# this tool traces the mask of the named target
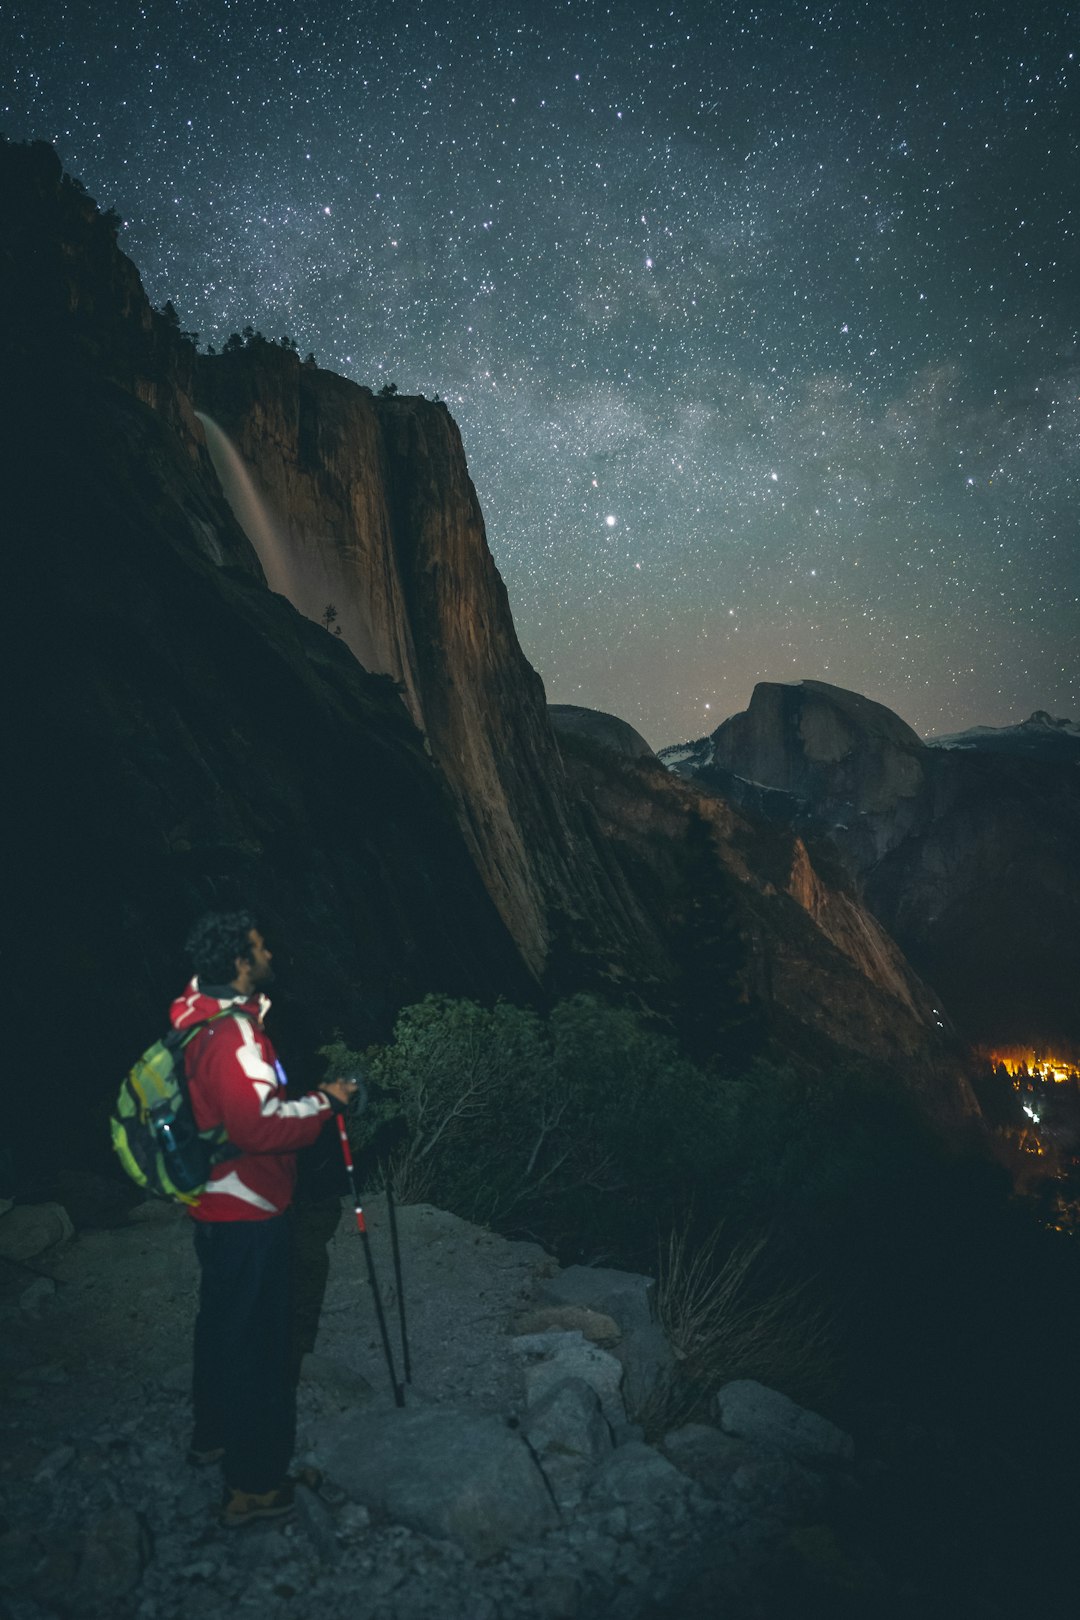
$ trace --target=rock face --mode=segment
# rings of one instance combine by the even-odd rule
[[[561,758],[548,720],[542,684],[520,650],[503,584],[491,556],[457,427],[444,406],[416,398],[383,398],[265,343],[198,362],[199,403],[236,445],[263,501],[265,521],[256,535],[270,581],[315,621],[333,604],[342,638],[366,668],[392,677],[452,791],[463,830],[486,887],[535,975],[544,975],[555,911],[570,918],[587,913],[611,950],[617,950],[627,921],[616,917],[598,879],[597,863],[566,793]]]
[[[672,770],[789,828],[829,840],[855,885],[857,894],[942,998],[942,1004],[971,1039],[987,1043],[1075,1041],[1079,1030],[1075,986],[1080,969],[1080,784],[1073,758],[1071,726],[1042,715],[1000,734],[987,727],[928,747],[895,715],[857,695],[808,680],[791,686],[760,685],[746,713],[732,717],[706,739],[660,752]]]
[[[935,1109],[953,1117],[975,1109],[966,1087],[957,1083],[955,1056],[935,994],[919,979],[878,920],[861,903],[835,855],[824,849],[825,866],[796,831],[742,812],[728,797],[701,788],[647,761],[623,762],[608,750],[566,741],[565,755],[572,780],[592,810],[608,856],[632,876],[685,997],[676,1015],[690,1047],[736,1053],[763,1028],[799,1051],[860,1053],[906,1074]]]
[[[549,705],[548,714],[557,734],[578,735],[629,759],[653,759],[655,755],[647,742],[631,725],[615,716],[576,705]]]
[[[828,1420],[805,1410],[782,1394],[753,1380],[737,1380],[724,1385],[714,1397],[714,1409],[720,1428],[727,1434],[765,1444],[806,1464],[817,1467],[853,1460],[854,1448],[851,1438]]]
[[[81,1164],[107,1145],[106,1110],[135,1054],[160,1032],[167,1003],[187,975],[180,948],[191,919],[207,906],[246,903],[260,911],[279,948],[274,1030],[297,1079],[322,1077],[313,1049],[342,1023],[362,1042],[385,1030],[398,1007],[440,985],[455,994],[526,993],[530,978],[477,873],[445,787],[391,682],[366,672],[344,646],[266,589],[259,560],[223,498],[186,391],[195,356],[146,301],[135,274],[87,197],[62,177],[51,148],[0,149],[6,205],[18,220],[0,261],[4,295],[21,316],[5,330],[5,375],[17,405],[5,443],[6,649],[11,693],[5,742],[10,925],[20,945],[7,969],[15,1005],[38,1004],[43,979],[62,988],[49,996],[49,1058],[36,1022],[22,1021],[8,1055],[13,1097],[8,1119],[23,1171],[36,1147],[54,1163],[72,1149]],[[39,1088],[48,1073],[50,1108],[42,1109]]]
[[[729,785],[725,771],[760,788],[787,794],[792,802],[813,804],[816,816],[843,824],[847,832],[860,840],[860,864],[869,865],[895,843],[903,807],[914,806],[925,786],[924,745],[916,733],[888,709],[859,695],[815,680],[794,684],[758,683],[747,710],[725,721],[687,757],[678,759],[679,749],[662,750],[661,758],[680,774],[706,779]],[[747,799],[754,809],[768,810],[768,804],[748,794]]]

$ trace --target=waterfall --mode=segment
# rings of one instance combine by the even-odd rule
[[[259,558],[269,589],[287,598],[303,616],[326,627],[326,605],[334,604],[337,621],[332,631],[366,669],[395,671],[377,653],[372,629],[370,599],[359,589],[355,571],[348,571],[330,536],[293,528],[284,516],[278,516],[262,494],[249,467],[222,428],[204,412],[195,412],[204,429],[209,454],[228,504]]]
[[[231,510],[256,552],[271,590],[285,596],[299,608],[288,547],[247,466],[234,445],[217,423],[200,410],[194,413],[203,425],[210,457]]]

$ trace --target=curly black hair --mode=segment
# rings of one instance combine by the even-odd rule
[[[205,985],[229,985],[236,977],[236,959],[251,960],[250,932],[258,926],[255,916],[246,910],[205,913],[192,928],[184,945],[195,974]]]

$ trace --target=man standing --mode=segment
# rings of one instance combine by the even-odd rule
[[[285,1076],[262,1022],[271,1004],[262,990],[272,981],[271,954],[251,914],[239,912],[206,914],[186,941],[195,976],[171,1009],[171,1024],[179,1031],[202,1025],[184,1050],[185,1068],[192,1107],[199,1130],[224,1127],[230,1154],[212,1168],[210,1180],[191,1209],[202,1279],[194,1345],[194,1431],[188,1460],[198,1464],[222,1461],[226,1487],[220,1522],[232,1527],[288,1514],[294,1499],[287,1471],[295,1441],[295,1389],[290,1357],[290,1232],[286,1215],[294,1192],[296,1151],[313,1143],[327,1120],[343,1110],[356,1089],[355,1081],[336,1080],[294,1102],[285,1099]]]

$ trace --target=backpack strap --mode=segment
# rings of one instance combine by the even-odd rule
[[[231,1006],[220,1010],[208,1018],[200,1020],[182,1030],[173,1029],[165,1039],[165,1044],[175,1051],[183,1051],[197,1033],[225,1017],[240,1017],[248,1019],[252,1024],[256,1021],[254,1015],[242,1008]]]
[[[182,1031],[172,1030],[172,1036],[176,1037],[173,1048],[180,1060],[174,1065],[180,1093],[191,1108],[188,1078],[182,1054],[195,1035],[226,1017],[244,1018],[253,1023],[257,1021],[252,1014],[239,1007],[227,1007]],[[239,1156],[241,1151],[225,1137],[223,1127],[218,1126],[211,1132],[204,1133],[209,1137],[220,1132],[220,1141],[214,1152],[214,1162],[221,1162],[226,1159]]]

